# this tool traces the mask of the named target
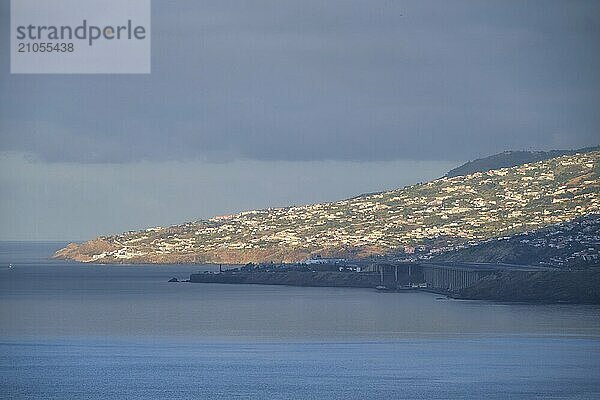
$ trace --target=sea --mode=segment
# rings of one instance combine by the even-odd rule
[[[384,293],[369,289],[175,283],[168,282],[169,278],[187,279],[194,272],[219,270],[211,265],[92,265],[49,259],[53,252],[66,243],[34,242],[0,242],[0,399],[425,399],[600,399],[600,307],[590,305],[544,304],[517,304],[454,300],[430,293]]]

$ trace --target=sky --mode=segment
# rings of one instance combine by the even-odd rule
[[[10,75],[9,42],[9,0],[0,0],[0,240],[81,240],[131,229],[179,223],[248,209],[336,200],[367,192],[389,189],[435,178],[465,161],[507,150],[549,150],[599,145],[600,118],[600,2],[594,1],[310,1],[152,1],[152,73],[147,75]]]

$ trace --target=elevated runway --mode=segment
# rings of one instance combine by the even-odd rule
[[[509,271],[517,276],[521,273],[526,274],[533,272],[554,270],[552,268],[535,266],[507,264],[484,263],[433,262],[429,263],[390,263],[373,265],[372,269],[380,274],[380,285],[390,288],[399,288],[408,284],[426,284],[428,289],[441,292],[456,292],[472,285],[479,280],[487,276],[504,271]]]

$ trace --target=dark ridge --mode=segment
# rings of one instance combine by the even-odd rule
[[[507,151],[497,154],[468,162],[460,166],[449,171],[445,176],[449,178],[467,175],[479,172],[483,172],[496,169],[507,168],[529,163],[537,162],[560,156],[593,151],[600,149],[600,145],[595,147],[590,147],[574,150],[529,151]]]

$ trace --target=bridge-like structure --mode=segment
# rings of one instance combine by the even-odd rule
[[[441,262],[401,262],[397,263],[379,263],[373,264],[369,267],[372,272],[378,272],[380,276],[380,285],[387,288],[396,289],[419,286],[435,291],[444,292],[456,292],[472,285],[479,280],[487,276],[499,273],[503,271],[509,271],[517,275],[540,271],[552,270],[552,268],[546,267],[523,265],[492,263]]]

